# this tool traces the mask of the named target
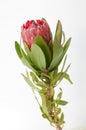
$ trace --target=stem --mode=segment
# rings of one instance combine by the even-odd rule
[[[42,93],[40,94],[42,99],[42,108],[44,113],[43,114],[45,113],[47,116],[47,118],[50,122],[50,124],[54,124],[54,125],[56,128],[56,130],[62,130],[63,119],[63,115],[61,118],[61,111],[60,107],[58,107],[56,100],[55,98],[54,100],[54,87],[52,87],[51,82],[52,81],[48,78],[43,77],[44,80],[45,78],[44,82],[45,81],[46,86],[43,90],[44,93]]]
[[[57,124],[56,126],[56,130],[62,130],[62,127],[57,127]]]

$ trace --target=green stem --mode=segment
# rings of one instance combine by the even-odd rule
[[[61,110],[56,104],[56,100],[54,98],[54,87],[51,86],[51,80],[49,78],[45,78],[44,82],[45,80],[46,82],[45,81],[46,87],[42,89],[44,90],[42,92],[44,93],[40,93],[40,94],[42,101],[42,107],[43,111],[46,115],[47,119],[49,120],[50,124],[54,124],[54,125],[56,128],[56,130],[62,130],[61,124],[62,126],[62,124],[60,120],[60,115],[59,117]],[[44,80],[44,77],[43,78]]]

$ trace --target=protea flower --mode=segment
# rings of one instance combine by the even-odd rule
[[[70,66],[70,63],[64,71],[64,69],[67,57],[66,53],[70,44],[71,38],[69,38],[65,43],[65,39],[63,43],[62,41],[64,34],[62,28],[61,22],[59,20],[56,27],[56,29],[54,39],[52,39],[52,34],[48,24],[45,20],[41,19],[43,20],[39,20],[33,21],[35,20],[28,21],[22,26],[21,30],[21,34],[22,40],[24,43],[24,48],[22,48],[21,44],[19,44],[16,40],[15,45],[16,51],[20,59],[25,66],[31,70],[31,72],[26,71],[26,75],[22,74],[25,80],[32,89],[33,93],[35,94],[35,91],[37,91],[41,98],[42,102],[40,103],[35,95],[35,97],[39,105],[43,117],[49,121],[50,123],[51,124],[56,127],[56,130],[62,130],[63,126],[64,122],[65,123],[64,119],[64,115],[61,109],[61,105],[66,105],[67,103],[67,101],[63,100],[62,97],[62,89],[60,88],[58,93],[56,97],[55,94],[55,88],[64,78],[70,82],[71,84],[72,82],[67,72]],[[59,68],[60,64],[63,59],[64,57],[62,68],[60,67],[61,70],[59,70]]]
[[[24,42],[28,45],[29,49],[34,42],[34,40],[36,36],[40,36],[44,39],[47,44],[50,44],[48,43],[52,40],[52,36],[48,23],[44,20],[35,20],[37,21],[33,20],[29,21],[29,20],[24,24],[23,25],[21,28],[21,35],[23,42]]]

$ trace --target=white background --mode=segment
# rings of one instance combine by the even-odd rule
[[[54,128],[50,126],[47,120],[42,119],[40,110],[38,105],[35,100],[32,92],[29,86],[26,84],[21,75],[21,73],[25,73],[26,68],[24,67],[18,58],[16,54],[14,46],[14,42],[15,40],[19,41],[20,39],[20,29],[22,24],[26,22],[27,19],[39,19],[43,17],[46,18],[50,26],[53,33],[54,34],[55,27],[58,19],[60,19],[62,23],[64,32],[65,32],[66,36],[66,38],[72,37],[72,41],[70,47],[68,51],[68,55],[67,64],[71,62],[71,66],[69,70],[69,74],[70,74],[73,81],[73,85],[71,85],[67,82],[64,80],[61,84],[64,93],[63,98],[64,98],[69,101],[69,104],[63,108],[64,114],[65,112],[65,117],[66,123],[64,129],[69,130],[73,128],[86,128],[86,100],[85,102],[86,96],[86,0],[30,0],[13,0],[15,1],[9,0],[0,0],[0,130],[43,130],[45,129],[54,130]]]

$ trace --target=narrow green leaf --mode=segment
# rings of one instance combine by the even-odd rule
[[[45,112],[48,117],[48,109],[46,105],[46,95],[41,93],[40,94],[42,101],[42,108],[44,112],[44,114]]]
[[[39,93],[39,89],[32,83],[29,73],[28,75],[28,71],[26,71],[26,77],[23,73],[22,75],[27,83],[28,83],[28,86],[29,84],[32,89],[32,91],[37,102],[39,106],[40,107],[41,107],[40,102],[39,102],[37,97],[35,93],[35,91],[38,91]]]
[[[67,51],[69,47],[71,40],[71,38],[69,38],[65,44],[64,47],[64,56]]]
[[[59,101],[62,97],[62,89],[60,88],[61,93],[60,91],[59,94],[57,96],[56,100],[58,100]]]
[[[40,107],[40,109],[42,113],[42,117],[48,119],[51,123],[51,121],[48,116],[44,111],[42,107]]]
[[[32,69],[32,67],[26,59],[27,58],[22,57],[22,59],[21,60],[24,65],[31,69]]]
[[[40,81],[38,81],[37,84],[37,86],[44,88],[46,88],[46,84],[44,82]]]
[[[68,70],[70,66],[70,64],[69,64],[64,72],[59,72],[59,76],[58,78],[58,74],[55,80],[57,80],[58,81],[59,79],[58,85],[62,80],[63,78],[67,78],[69,76],[65,77],[65,75]],[[69,80],[71,79],[66,79],[70,82],[73,82]]]
[[[66,73],[70,67],[71,64],[69,64],[64,72]]]
[[[67,54],[64,59],[63,65],[61,71],[62,73],[67,59]]]
[[[36,74],[37,73],[31,72],[30,73],[31,78],[32,76],[32,80],[35,84],[43,89],[44,88],[46,88],[46,84],[42,81],[41,80]],[[42,92],[42,90],[39,91]]]
[[[30,57],[27,55],[26,54],[22,48],[21,47],[19,43],[17,42],[15,42],[15,48],[17,53],[23,64],[34,71],[36,71],[35,68],[36,67],[33,67]]]
[[[51,61],[53,57],[53,44],[51,40],[48,46],[49,46],[49,48],[51,55]]]
[[[33,89],[32,90],[32,91],[37,102],[39,106],[39,109],[41,107],[40,103]]]
[[[61,108],[57,108],[56,106],[55,110],[56,116],[60,114],[61,112]]]
[[[58,64],[58,66],[61,62],[68,49],[71,41],[71,38],[69,38],[65,44],[63,48],[63,51],[62,56]]]
[[[26,75],[22,74],[23,77],[30,87],[34,90],[39,91],[39,90],[31,81],[29,75],[25,76]]]
[[[66,72],[64,75],[64,78],[70,82],[72,85],[73,83],[70,78],[70,77]]]
[[[42,70],[46,69],[46,60],[44,54],[42,50],[38,45],[34,44],[33,44],[31,48],[31,58],[32,62],[38,69]]]
[[[59,126],[63,124],[64,122],[64,114],[62,113],[59,120],[58,124]]]
[[[22,55],[19,43],[16,41],[15,42],[15,47],[17,54],[21,60],[22,56]]]
[[[38,91],[39,93],[39,90],[32,82],[30,78],[30,74],[29,76],[28,71],[26,71],[26,77],[23,73],[22,75],[25,80],[32,89],[32,91],[37,102],[39,106],[40,107],[41,107],[40,102],[39,102],[37,97],[35,93],[35,91]]]
[[[59,100],[59,104],[58,102],[59,105],[64,105],[68,104],[68,102],[63,100]]]
[[[45,56],[46,60],[47,67],[48,65],[49,67],[51,60],[51,56],[49,48],[47,44],[41,36],[37,36],[35,39],[35,44],[37,44],[42,50]]]
[[[24,44],[24,48],[28,56],[30,57],[31,52],[29,48],[25,42]]]
[[[62,26],[60,20],[58,20],[56,30],[54,40],[55,43],[60,44],[61,44],[62,34]]]
[[[33,65],[29,56],[25,54],[25,53],[21,47],[21,52],[22,56],[21,60],[23,64],[29,68],[34,71],[36,71],[35,67],[33,67]]]
[[[43,118],[47,118],[48,120],[48,116],[44,113],[42,115]]]
[[[30,76],[32,77],[33,83],[34,81],[37,85],[38,80],[39,81],[37,76],[35,76],[37,75],[32,72],[30,72]]]
[[[58,72],[60,73],[55,74],[54,79],[53,77],[52,83],[54,86],[55,87],[57,82],[61,80],[61,75],[62,77],[63,72]]]
[[[63,30],[62,32],[62,36],[63,40],[61,44],[63,45],[65,42],[65,34]]]
[[[56,44],[53,48],[53,58],[49,68],[49,71],[53,70],[56,66],[58,66],[59,63],[62,58],[63,53],[63,49],[61,45]]]
[[[52,79],[52,83],[55,87],[56,83],[59,84],[63,79],[63,78],[67,79],[71,84],[72,82],[69,75],[66,73],[68,70],[71,64],[69,64],[64,72],[61,72],[63,71],[56,73],[58,74],[55,74],[53,81]],[[62,69],[63,69],[63,68],[62,67]]]

